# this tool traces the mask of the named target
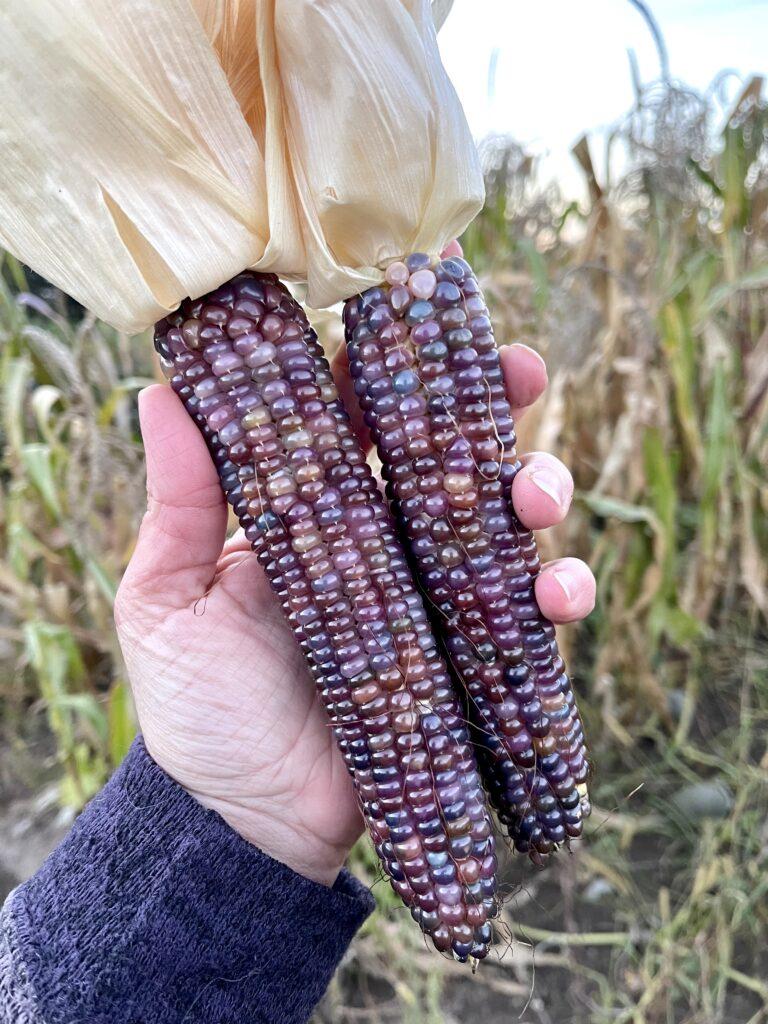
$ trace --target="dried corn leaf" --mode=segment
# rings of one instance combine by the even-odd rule
[[[429,0],[10,0],[0,8],[0,244],[115,326],[130,333],[147,327],[187,295],[201,295],[248,265],[309,284],[309,302],[322,308],[380,279],[384,260],[416,248],[434,251],[466,225],[482,203],[482,179],[463,113],[440,62]],[[439,4],[435,16],[444,17],[447,5]]]
[[[277,5],[275,26],[293,167],[306,235],[309,302],[320,308],[381,280],[381,268],[394,258],[418,250],[434,253],[465,227],[483,203],[482,179],[473,145],[461,108],[440,62],[429,5],[422,0],[337,0],[323,4],[306,0],[285,0]]]
[[[0,243],[110,322],[128,331],[140,330],[188,292],[205,291],[248,263],[262,260],[270,238],[270,224],[264,204],[253,199],[265,194],[264,157],[245,123],[204,31],[185,0],[64,3],[59,0],[13,0],[0,11],[0,57],[3,103],[0,138],[4,156],[0,197]]]

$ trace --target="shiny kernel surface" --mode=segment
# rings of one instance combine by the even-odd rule
[[[485,868],[495,861],[491,824],[463,710],[454,693],[391,518],[339,400],[328,363],[302,309],[274,276],[245,272],[203,299],[185,301],[177,312],[156,324],[155,345],[171,384],[206,439],[225,491],[300,643],[357,792],[382,868],[418,923],[439,948],[462,960],[488,954],[491,918],[496,914],[494,873]],[[403,403],[417,386],[407,359],[390,362],[392,372],[403,374],[395,389],[378,353],[370,352],[390,393]],[[411,278],[405,262],[389,274],[395,289]],[[381,332],[394,326],[389,308],[373,318]],[[478,877],[489,881],[479,901],[470,888]],[[417,291],[428,293],[431,279],[423,273]],[[435,851],[450,851],[447,861],[429,861]],[[194,388],[185,376],[194,364]]]
[[[533,535],[518,521],[511,503],[511,485],[518,468],[514,428],[487,306],[473,272],[463,258],[436,259],[417,253],[386,268],[384,284],[348,301],[343,309],[347,347],[365,417],[381,458],[387,491],[402,539],[410,545],[420,582],[436,611],[454,670],[464,684],[466,707],[487,790],[501,822],[517,849],[539,863],[562,842],[579,836],[590,807],[585,785],[588,769],[582,725],[551,624],[542,618],[532,586],[540,565]],[[454,842],[472,828],[460,813],[451,818],[447,829]],[[451,915],[442,915],[443,927],[450,927]]]

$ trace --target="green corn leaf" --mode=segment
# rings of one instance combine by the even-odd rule
[[[724,308],[733,297],[743,291],[761,290],[768,287],[768,265],[761,265],[746,272],[734,281],[722,284],[712,290],[707,301],[701,310],[700,323],[713,316]]]
[[[8,490],[6,506],[4,510],[5,541],[7,545],[6,560],[17,579],[28,579],[32,551],[37,543],[29,531],[27,524],[28,504],[25,499],[26,486],[20,481],[14,483]]]
[[[45,384],[36,388],[30,400],[30,404],[35,416],[38,429],[43,438],[50,444],[56,443],[62,427],[61,416],[53,413],[54,407],[62,404],[63,392],[57,387]]]
[[[626,592],[628,605],[632,606],[639,596],[641,591],[645,575],[654,562],[654,547],[646,531],[635,530],[630,538],[623,567],[622,579]]]
[[[97,421],[100,427],[106,427],[112,422],[119,402],[128,394],[133,391],[137,391],[154,383],[153,378],[132,377],[121,381],[119,385],[113,388],[102,404],[98,412]]]
[[[85,562],[88,571],[96,583],[99,589],[109,604],[113,606],[117,590],[117,583],[100,562],[91,556],[87,556]]]
[[[675,473],[672,461],[667,451],[664,439],[659,428],[649,428],[644,435],[643,450],[648,491],[655,514],[660,524],[664,543],[664,563],[661,567],[663,576],[663,593],[668,596],[674,592],[676,583],[675,573],[676,567],[677,533],[676,521],[678,504]]]
[[[93,695],[86,693],[62,693],[53,698],[51,708],[58,712],[68,712],[75,721],[81,720],[91,726],[98,739],[103,742],[107,740],[108,736],[107,721],[102,707]]]
[[[19,459],[24,440],[24,401],[31,374],[31,363],[26,356],[12,356],[9,348],[5,354],[0,371],[2,375],[2,395],[3,425],[8,453]]]
[[[94,751],[85,743],[77,743],[70,759],[71,769],[70,774],[62,780],[60,787],[60,800],[66,806],[78,810],[101,789],[108,774],[103,757]]]
[[[713,557],[716,549],[722,490],[726,485],[729,471],[729,455],[732,417],[728,391],[726,361],[721,359],[715,366],[706,426],[706,437],[700,505],[700,531],[703,553],[709,560]]]
[[[692,642],[705,636],[709,632],[703,622],[676,606],[663,608],[663,623],[660,624],[663,631],[673,644],[683,649],[687,648]]]
[[[50,726],[59,741],[60,748],[64,754],[72,752],[74,745],[74,732],[72,718],[64,702],[70,688],[76,691],[83,681],[85,672],[78,646],[70,630],[63,626],[32,619],[24,625],[24,631],[28,659],[37,677],[41,693],[46,703]]]
[[[745,181],[748,169],[748,161],[746,156],[744,134],[742,128],[728,127],[723,134],[724,146],[719,161],[723,182],[723,220],[726,231],[733,226],[744,227],[746,218],[747,199]]]
[[[645,522],[655,530],[660,529],[659,521],[652,510],[646,506],[634,505],[614,497],[589,493],[580,497],[584,504],[593,512],[602,518],[613,518],[626,523],[638,523]]]
[[[37,678],[39,689],[45,703],[49,726],[56,739],[60,759],[67,772],[61,786],[62,801],[76,809],[97,792],[106,777],[106,767],[99,749],[106,744],[108,736],[107,716],[102,706],[92,694],[84,692],[86,674],[79,647],[73,634],[67,627],[35,619],[27,622],[23,627],[28,661]],[[93,736],[87,742],[81,736],[85,725]]]
[[[687,304],[681,295],[676,301],[665,306],[661,315],[661,340],[674,386],[675,404],[680,428],[688,454],[698,466],[701,456],[701,437],[696,409],[695,392],[695,383],[698,377],[696,361],[697,354],[693,333],[690,328]]]
[[[21,452],[22,463],[31,482],[39,493],[46,509],[54,520],[59,521],[63,518],[63,511],[59,498],[59,490],[54,469],[52,452],[49,445],[36,443],[24,445]]]
[[[714,276],[721,265],[721,261],[714,254],[707,250],[697,250],[686,260],[680,266],[668,286],[665,293],[665,304],[673,302],[683,292],[703,276],[705,271],[709,280]]]
[[[11,279],[16,288],[20,292],[25,292],[28,288],[27,276],[24,268],[20,262],[13,256],[9,253],[5,252],[0,266],[5,266],[8,270]]]
[[[533,241],[524,237],[517,240],[517,247],[523,254],[527,262],[529,271],[534,283],[534,303],[539,314],[543,312],[549,301],[550,288],[546,262]]]
[[[699,179],[703,183],[709,187],[715,196],[719,198],[723,198],[723,190],[709,172],[698,162],[694,158],[689,156],[686,161],[687,165]]]
[[[110,691],[108,709],[108,730],[109,742],[108,746],[111,765],[116,768],[123,760],[127,754],[136,732],[133,711],[133,705],[129,688],[125,682],[118,680],[112,687]]]

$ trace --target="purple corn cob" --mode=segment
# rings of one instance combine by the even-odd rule
[[[381,863],[394,888],[438,948],[462,960],[485,957],[491,937],[490,918],[495,914],[496,868],[491,823],[465,722],[387,509],[338,396],[327,361],[302,309],[274,276],[246,272],[202,299],[185,301],[179,310],[156,325],[155,344],[170,382],[205,437],[216,464],[224,490],[280,602],[305,655],[354,783]]]
[[[579,835],[590,808],[586,788],[588,773],[582,727],[551,623],[540,614],[532,585],[540,566],[533,535],[519,523],[511,504],[511,485],[519,466],[515,450],[516,439],[490,319],[478,282],[463,258],[433,260],[421,253],[388,266],[385,283],[347,301],[344,316],[350,368],[365,419],[378,449],[393,510],[454,669],[465,686],[486,787],[500,819],[517,849],[538,863],[558,845]]]

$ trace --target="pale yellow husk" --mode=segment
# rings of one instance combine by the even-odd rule
[[[434,252],[465,227],[482,204],[482,182],[476,152],[458,99],[440,62],[429,0],[5,0],[0,12],[0,244],[119,329],[132,333],[147,327],[189,295],[201,295],[246,267],[275,271],[288,280],[306,283],[309,304],[326,307],[381,279],[381,267],[388,259],[416,250]],[[435,21],[442,21],[450,4],[436,0]]]

